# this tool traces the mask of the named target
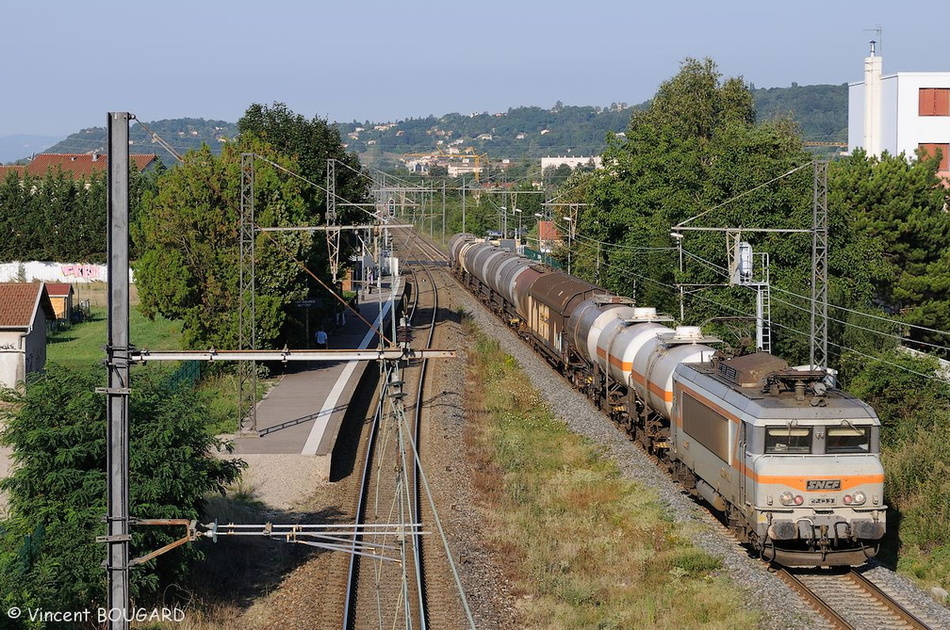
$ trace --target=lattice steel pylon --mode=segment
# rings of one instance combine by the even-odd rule
[[[240,350],[256,349],[255,239],[256,235],[254,197],[255,171],[253,153],[242,153],[241,160],[240,233],[239,314],[238,345]],[[257,407],[256,403],[257,381],[256,361],[241,361],[239,365],[239,395],[238,414],[239,432],[243,434],[257,434]]]
[[[335,187],[336,180],[335,169],[336,160],[328,157],[327,162],[326,187],[326,221],[327,225],[326,234],[330,269],[334,285],[338,281],[339,259],[341,231],[338,222]]]
[[[813,369],[819,367],[828,368],[828,248],[827,161],[815,161],[814,166],[813,224],[812,275],[811,343],[810,363]]]

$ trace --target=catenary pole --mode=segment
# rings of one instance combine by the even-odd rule
[[[131,115],[125,111],[108,113],[108,195],[108,329],[107,355],[108,385],[106,390],[108,447],[107,460],[108,485],[107,500],[107,555],[109,628],[113,630],[128,629],[129,581],[129,377],[130,372],[129,317],[129,126]]]

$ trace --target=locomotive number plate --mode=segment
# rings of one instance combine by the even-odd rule
[[[814,498],[810,500],[810,504],[834,504],[835,500],[836,499],[829,497],[825,498]]]
[[[841,486],[841,481],[836,479],[829,479],[827,480],[808,480],[806,486],[806,491],[833,491],[840,490]]]

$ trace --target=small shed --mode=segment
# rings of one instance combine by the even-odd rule
[[[47,324],[49,320],[54,320],[56,315],[44,284],[40,283],[0,283],[0,387],[13,388],[24,382],[28,374],[44,370],[46,358]]]
[[[72,285],[67,283],[46,283],[46,289],[53,308],[55,312],[55,319],[59,322],[63,323],[67,326],[71,324],[73,320],[73,304],[75,292]]]

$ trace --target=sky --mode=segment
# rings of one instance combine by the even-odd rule
[[[500,112],[522,106],[638,104],[651,98],[662,82],[675,76],[685,58],[712,58],[725,78],[738,76],[758,88],[860,82],[870,40],[876,39],[885,72],[950,71],[950,55],[946,54],[947,19],[893,0],[855,2],[800,0],[788,3],[742,0],[721,2],[609,0],[509,0],[384,2],[377,0],[163,0],[159,2],[48,0],[37,2],[6,0],[0,15],[0,43],[5,59],[0,68],[0,136],[15,134],[64,136],[87,127],[104,126],[109,111],[129,111],[142,121],[189,117],[236,122],[251,104],[284,102],[293,112],[334,122],[387,122],[449,113]]]

